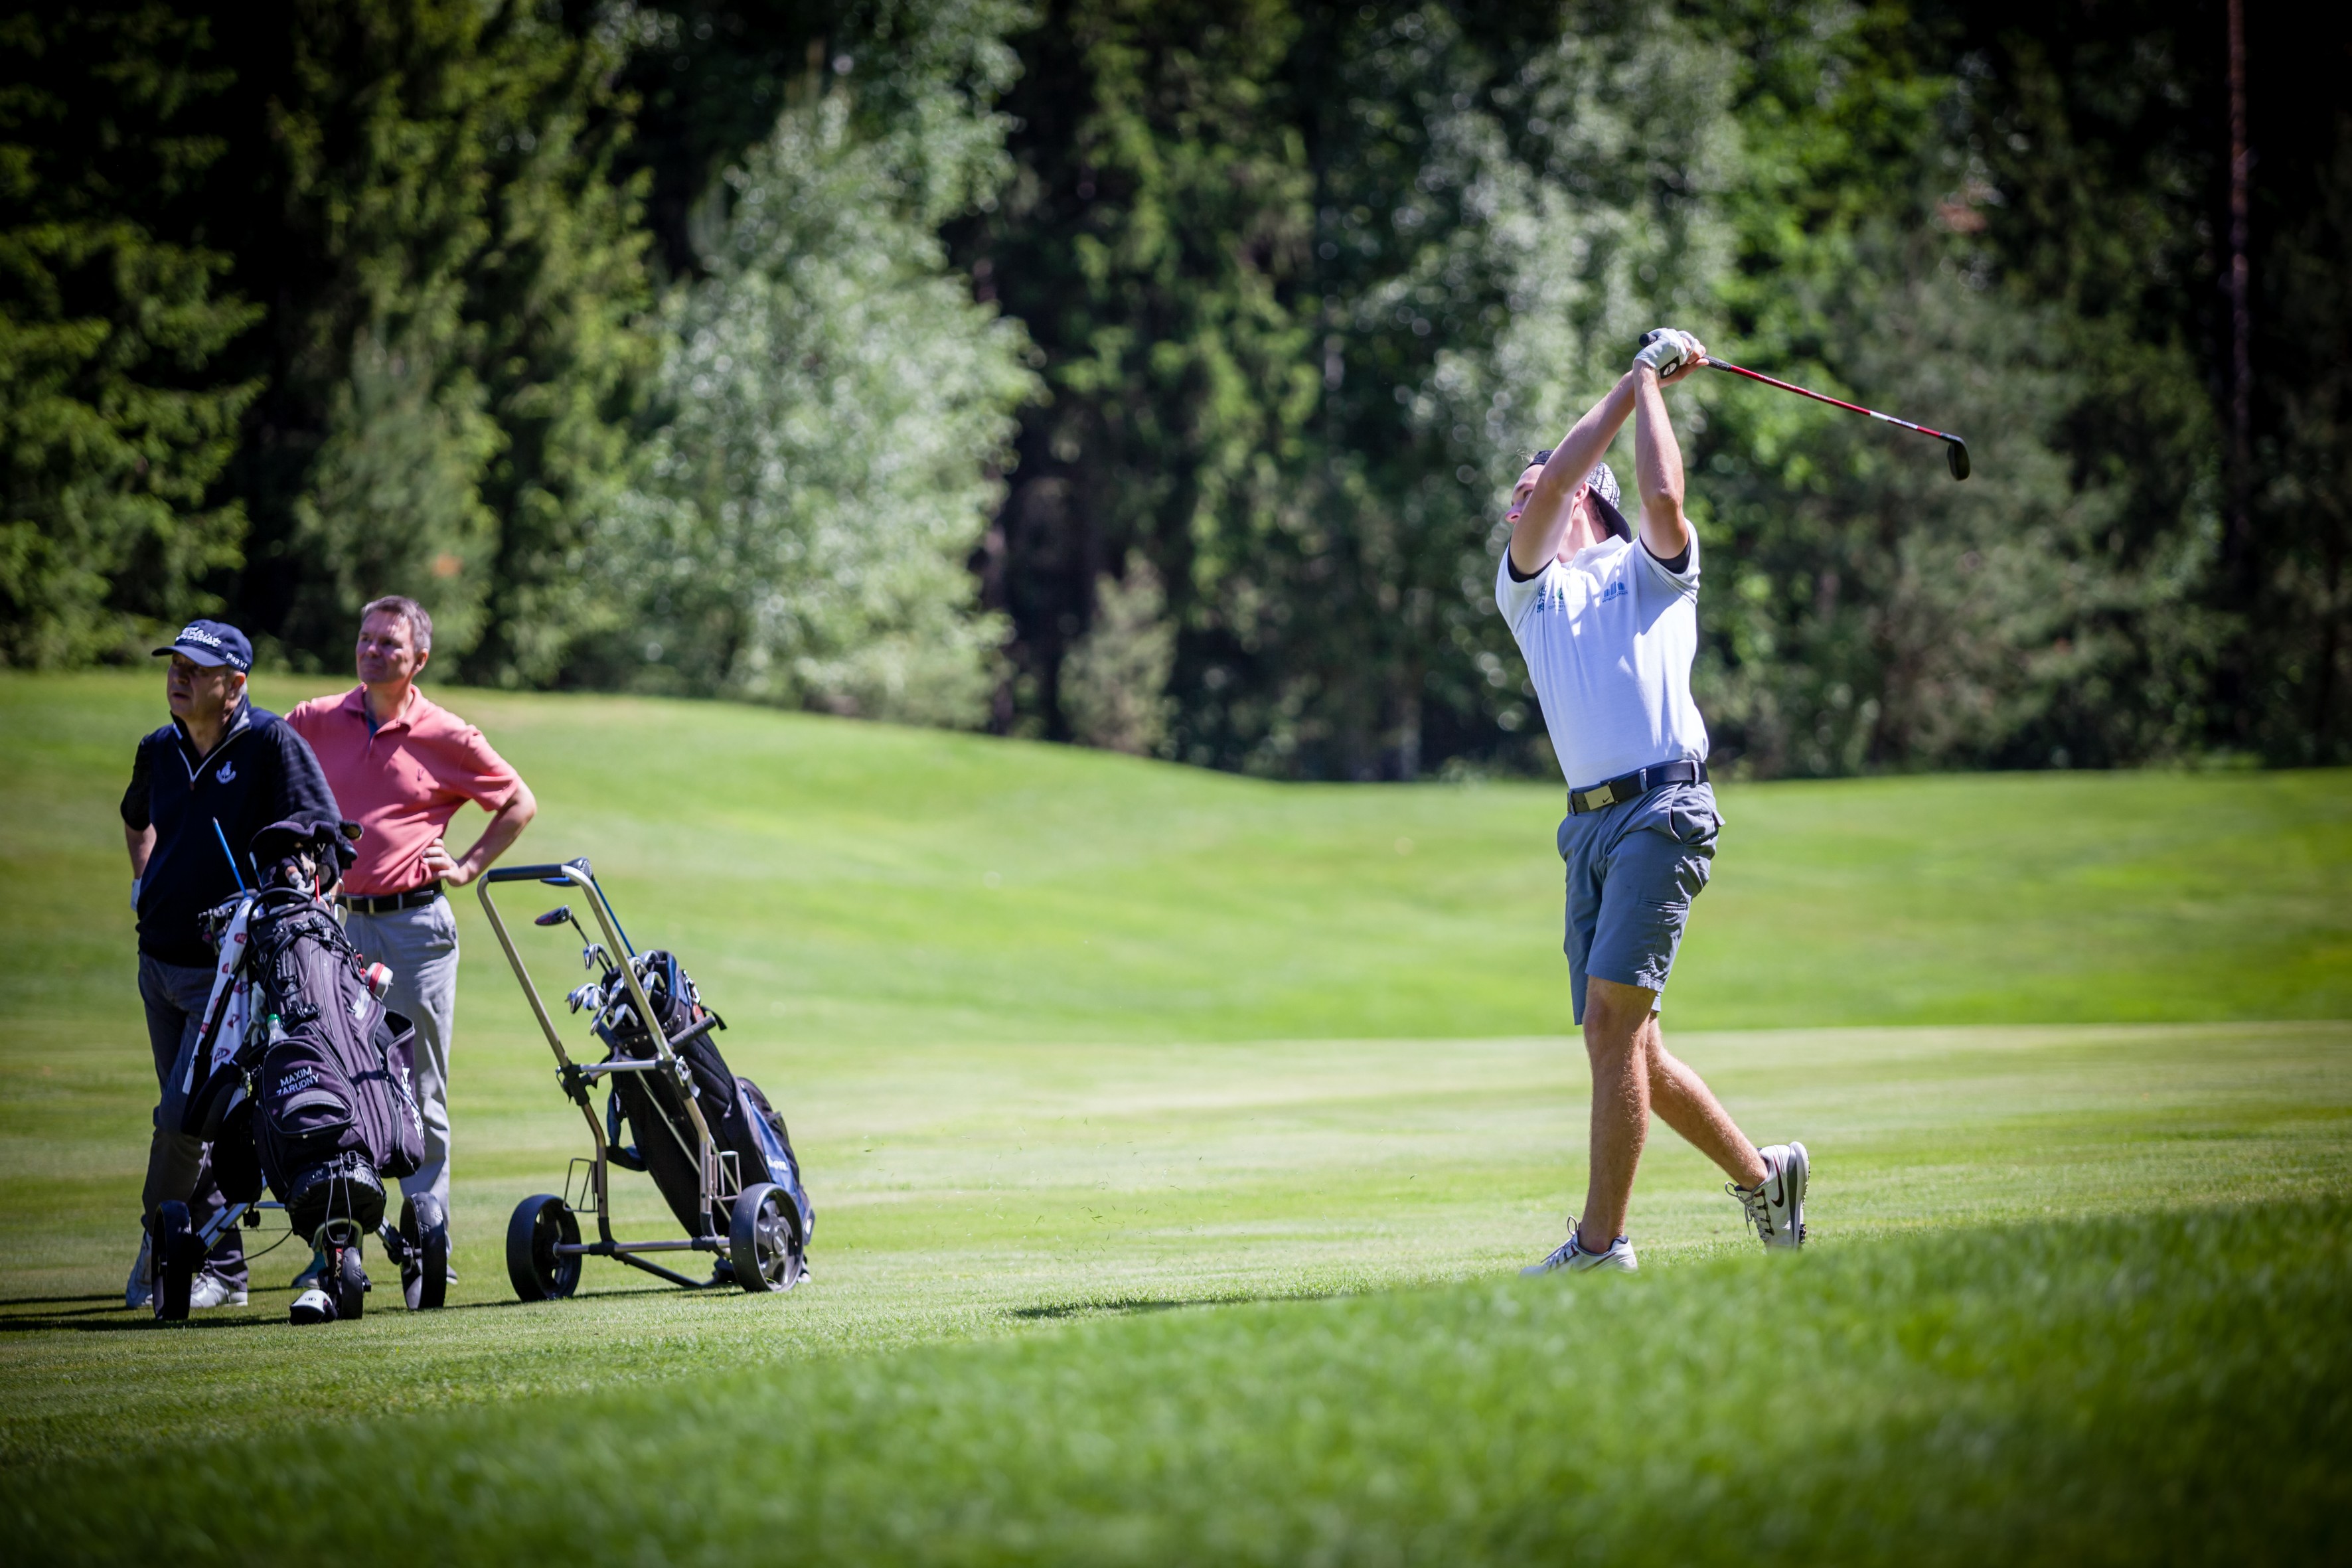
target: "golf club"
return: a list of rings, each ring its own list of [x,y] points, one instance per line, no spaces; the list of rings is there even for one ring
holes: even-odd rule
[[[1947,442],[1948,467],[1956,480],[1965,480],[1972,470],[1967,445],[1961,437],[1842,400],[1709,356],[1702,362],[1708,367],[1730,373]],[[1650,341],[1646,334],[1642,342]]]

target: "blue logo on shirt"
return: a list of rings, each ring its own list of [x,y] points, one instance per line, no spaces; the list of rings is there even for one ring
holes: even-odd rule
[[[1629,590],[1625,582],[1621,579],[1609,584],[1601,595],[1598,603],[1604,605],[1613,600],[1626,595]]]

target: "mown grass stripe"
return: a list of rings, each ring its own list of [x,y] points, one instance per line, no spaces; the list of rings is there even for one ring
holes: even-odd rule
[[[1096,1313],[1021,1340],[740,1372],[719,1356],[678,1381],[222,1446],[154,1463],[58,1465],[0,1482],[6,1514],[44,1561],[289,1562],[363,1553],[431,1562],[732,1563],[770,1554],[823,1563],[1643,1563],[2323,1562],[2352,1546],[2352,1205],[2336,1201],[1946,1231],[1795,1258],[1722,1258],[1625,1279],[1493,1280],[1328,1300]]]

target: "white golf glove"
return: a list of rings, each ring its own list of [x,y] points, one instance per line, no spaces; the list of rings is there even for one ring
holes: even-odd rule
[[[1702,352],[1698,340],[1687,332],[1670,328],[1659,328],[1643,334],[1634,363],[1648,365],[1663,376],[1672,374]]]

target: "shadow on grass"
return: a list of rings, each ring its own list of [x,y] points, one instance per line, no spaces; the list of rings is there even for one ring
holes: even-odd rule
[[[1313,1292],[1248,1293],[1186,1299],[1126,1298],[1108,1300],[1048,1303],[1007,1310],[1006,1316],[1025,1321],[1061,1321],[1097,1316],[1124,1316],[1182,1309],[1243,1305],[1262,1302],[1311,1301],[1336,1299],[1346,1292],[1320,1291]]]
[[[118,1296],[108,1295],[32,1297],[0,1302],[0,1306],[91,1303],[77,1310],[0,1316],[0,1335],[44,1331],[105,1333],[185,1328],[209,1330],[288,1324],[283,1317],[246,1313],[238,1316],[193,1317],[176,1323],[163,1323],[142,1310],[123,1308]],[[682,1294],[680,1288],[650,1286],[634,1289],[600,1290],[568,1299],[583,1302],[619,1299]],[[559,1305],[505,1300],[451,1303],[434,1311],[450,1313],[510,1310],[535,1305]],[[412,1315],[412,1310],[394,1304],[372,1315]],[[1199,1304],[1169,1302],[1168,1306]],[[268,1292],[291,1295],[283,1289]]]
[[[33,1296],[0,1299],[0,1310],[19,1306],[61,1305],[93,1302],[109,1302],[120,1300],[121,1292],[100,1292],[92,1294],[49,1296]]]
[[[0,1334],[55,1331],[86,1333],[107,1333],[190,1331],[204,1331],[262,1327],[282,1320],[254,1315],[196,1318],[169,1322],[159,1320],[144,1310],[124,1308],[118,1303],[109,1308],[89,1309],[80,1313],[0,1319]]]

